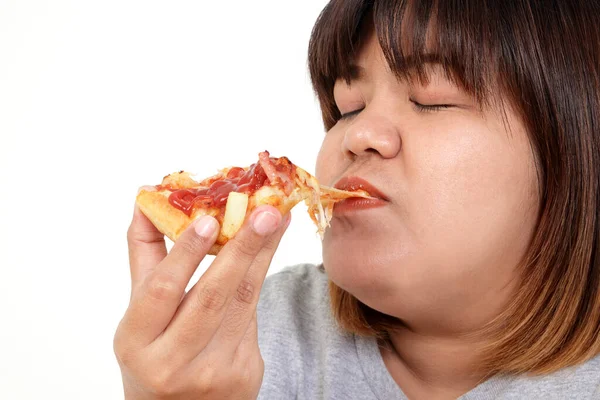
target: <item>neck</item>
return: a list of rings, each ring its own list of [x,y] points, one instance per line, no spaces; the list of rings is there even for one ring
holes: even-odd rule
[[[390,340],[381,344],[381,353],[384,361],[391,375],[407,396],[411,399],[455,399],[473,388],[483,381],[487,374],[478,368],[480,342],[473,338],[465,335],[445,336],[435,336],[421,334],[404,327],[390,334]]]

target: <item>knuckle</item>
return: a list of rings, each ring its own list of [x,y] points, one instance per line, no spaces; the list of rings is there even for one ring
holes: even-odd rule
[[[245,352],[245,357],[241,357],[244,361],[243,365],[244,369],[251,370],[259,372],[263,371],[264,367],[264,361],[260,353],[260,350],[257,344],[256,346]]]
[[[203,365],[199,373],[195,375],[194,382],[195,390],[200,398],[241,398],[236,395],[239,391],[238,390],[237,382],[233,375],[234,371],[232,365],[224,361],[222,357],[217,357],[216,354],[204,360]]]
[[[255,387],[260,387],[260,379],[262,375],[261,371],[255,369],[256,363],[245,362],[244,364],[224,364],[222,359],[217,360],[206,360],[199,373],[194,375],[194,392],[201,398],[249,398],[254,396],[240,396],[241,394],[253,392]]]
[[[248,279],[244,279],[240,284],[237,289],[235,297],[240,303],[248,304],[252,304],[255,296],[256,290],[255,286]]]
[[[245,388],[249,388],[254,386],[263,374],[264,368],[264,363],[261,356],[257,357],[248,357],[244,362],[239,364],[235,374],[235,383],[240,387]]]
[[[205,310],[212,312],[217,312],[221,311],[225,307],[227,300],[227,296],[224,290],[220,288],[217,284],[202,284],[198,289],[197,301],[200,307]]]
[[[128,367],[134,364],[135,361],[138,357],[138,352],[135,347],[129,332],[125,327],[123,320],[122,319],[113,337],[113,351],[119,365]]]
[[[141,232],[136,223],[135,221],[136,220],[132,221],[128,228],[126,237],[129,243],[135,243],[133,242],[143,241],[144,237],[143,233]]]
[[[253,379],[253,372],[252,372],[247,369],[243,369],[237,374],[236,375],[236,385],[243,388],[243,387],[247,387],[252,383]]]
[[[117,360],[120,365],[125,366],[130,366],[133,362],[136,356],[135,352],[134,352],[121,333],[118,332],[113,339],[113,351]]]
[[[227,319],[223,325],[221,325],[222,333],[222,337],[229,339],[238,337],[242,333],[244,332],[244,329],[247,324],[245,316],[243,310],[238,307],[231,307],[228,311]]]
[[[128,228],[126,237],[128,245],[130,249],[134,246],[138,244],[138,235],[133,225],[132,225]]]
[[[259,238],[257,241],[243,240],[235,242],[235,246],[232,246],[231,251],[231,256],[235,263],[246,263],[254,259],[257,255],[260,248]]]
[[[126,236],[128,242],[132,242],[134,238],[134,230],[133,223],[130,225],[129,225]]]
[[[149,279],[146,290],[149,297],[154,300],[160,301],[170,299],[174,297],[179,297],[185,288],[182,288],[182,286],[175,275],[166,271],[162,271],[155,274]]]
[[[194,234],[189,234],[178,243],[180,248],[183,253],[190,255],[197,255],[200,251],[204,251],[208,247],[208,243],[206,239],[200,237]]]
[[[196,390],[197,392],[207,396],[214,390],[218,382],[217,376],[216,372],[214,368],[207,367],[203,369],[201,373],[197,375],[195,382]]]
[[[167,368],[156,368],[152,374],[146,380],[145,385],[152,394],[158,397],[172,397],[177,395],[179,391],[177,387],[176,376]]]
[[[255,360],[254,367],[253,367],[256,371],[260,371],[261,375],[263,374],[265,366],[263,358],[259,355]]]

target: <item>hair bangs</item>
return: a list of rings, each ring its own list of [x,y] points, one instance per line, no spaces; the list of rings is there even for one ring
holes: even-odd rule
[[[359,35],[366,15],[373,6],[370,2],[359,0],[329,2],[320,15],[314,27],[309,45],[309,70],[313,87],[320,102],[324,124],[328,131],[341,116],[334,101],[333,92],[334,86],[337,79],[344,79],[349,81],[351,77],[351,65],[358,50]]]
[[[491,99],[497,84],[492,77],[497,76],[498,67],[494,61],[499,59],[491,44],[495,42],[483,23],[487,18],[481,15],[481,7],[458,7],[456,3],[436,0],[410,1],[378,1],[359,0],[355,1],[331,1],[322,12],[314,28],[309,47],[309,69],[313,87],[320,101],[325,128],[329,130],[340,117],[333,95],[334,83],[340,78],[350,83],[352,76],[351,67],[361,46],[361,42],[370,31],[374,29],[389,67],[400,80],[417,81],[427,85],[432,67],[440,67],[446,78],[476,98],[479,103],[486,103]]]
[[[538,167],[540,203],[538,225],[520,269],[521,277],[520,287],[503,313],[482,331],[490,340],[481,364],[492,373],[547,373],[582,362],[600,353],[600,206],[600,41],[600,26],[594,17],[600,15],[600,2],[579,0],[565,2],[532,0],[513,2],[485,0],[331,0],[321,14],[314,28],[309,47],[309,67],[312,83],[320,103],[325,129],[330,130],[341,117],[332,93],[337,79],[350,81],[361,42],[370,32],[375,32],[389,67],[399,79],[428,81],[432,66],[442,69],[448,79],[473,96],[481,106],[499,106],[502,112],[509,106],[523,120]],[[382,338],[401,322],[368,307],[330,281],[331,306],[340,326],[347,331]]]

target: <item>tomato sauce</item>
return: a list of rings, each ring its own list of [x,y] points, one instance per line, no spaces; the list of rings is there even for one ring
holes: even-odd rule
[[[268,180],[266,175],[260,164],[254,164],[246,171],[241,168],[235,167],[229,170],[227,176],[217,180],[210,184],[208,188],[179,189],[172,192],[168,199],[170,204],[190,216],[195,208],[199,207],[206,208],[218,208],[223,209],[226,205],[229,194],[233,191],[251,195],[256,191],[265,185]]]

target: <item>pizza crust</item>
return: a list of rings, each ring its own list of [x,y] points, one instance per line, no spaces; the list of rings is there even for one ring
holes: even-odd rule
[[[308,212],[318,229],[321,238],[331,219],[333,207],[336,202],[352,197],[369,197],[366,192],[348,192],[319,185],[315,177],[295,165],[295,172],[291,182],[285,182],[284,188],[289,191],[287,195],[281,187],[267,185],[260,188],[249,197],[246,213],[246,219],[255,208],[261,205],[270,205],[278,209],[281,214],[285,215],[303,199],[308,207]],[[200,182],[194,181],[187,172],[182,171],[168,175],[164,178],[162,184],[156,187],[143,187],[135,200],[140,209],[159,231],[175,242],[194,220],[205,215],[216,217],[217,221],[222,224],[223,215],[219,215],[221,210],[217,208],[196,208],[190,217],[182,211],[172,206],[168,199],[173,190],[188,188],[206,187],[216,180],[226,175],[230,168],[222,170],[216,175]],[[216,242],[211,248],[208,254],[216,255],[231,237],[225,236],[221,230]],[[294,188],[289,192],[290,185]]]
[[[136,203],[145,216],[149,219],[158,230],[174,242],[189,225],[194,220],[181,211],[175,208],[169,203],[168,198],[170,192],[166,191],[151,191],[143,189],[139,193],[136,199]],[[208,253],[216,255],[222,246],[214,244]]]
[[[168,200],[171,191],[154,191],[142,189],[137,196],[136,202],[140,209],[156,228],[174,242],[175,242],[194,220],[206,215],[217,216],[219,209],[212,208],[206,209],[200,208],[196,209],[192,215],[188,216],[183,212],[171,205]],[[273,187],[265,186],[257,191],[249,198],[248,207],[246,211],[247,218],[255,208],[261,205],[270,205],[276,208],[283,215],[287,214],[292,208],[302,200],[302,199],[296,191],[290,196],[284,196],[283,192]],[[231,239],[220,232],[215,244],[213,245],[208,254],[215,255],[219,252],[223,245]]]

